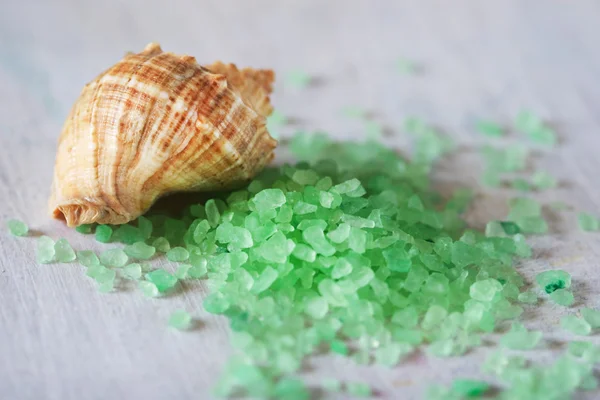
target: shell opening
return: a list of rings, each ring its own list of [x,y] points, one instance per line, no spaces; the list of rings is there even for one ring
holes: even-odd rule
[[[125,216],[116,215],[115,212],[105,207],[92,204],[65,204],[57,206],[52,212],[52,216],[57,219],[64,220],[69,227],[75,227],[84,224],[95,223],[106,223],[105,219],[109,217],[111,221],[115,221],[115,223],[122,223],[127,222],[129,218]]]

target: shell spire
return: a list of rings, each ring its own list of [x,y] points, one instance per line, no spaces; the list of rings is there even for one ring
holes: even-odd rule
[[[199,65],[194,57],[164,52],[157,43],[150,43],[140,54],[129,53],[120,61],[85,86],[67,118],[59,139],[49,207],[52,217],[65,219],[69,226],[91,223],[112,224],[126,223],[144,213],[160,197],[173,192],[220,190],[237,186],[251,179],[271,161],[277,143],[266,130],[266,119],[272,111],[269,98],[275,74],[270,70],[238,69],[235,65],[218,62],[204,67]]]

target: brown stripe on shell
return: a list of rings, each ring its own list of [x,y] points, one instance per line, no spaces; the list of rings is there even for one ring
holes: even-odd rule
[[[125,144],[123,141],[126,135],[122,137],[118,128],[119,120],[114,120],[110,122],[116,126],[117,141],[121,138],[121,144],[117,146],[114,162],[111,169],[112,179],[112,194],[108,194],[102,191],[102,197],[106,204],[116,212],[120,214],[127,214],[126,208],[119,196],[119,181],[118,174],[121,164],[121,159],[124,149]],[[133,60],[126,62],[115,68],[114,75],[119,76],[126,77],[126,83],[121,85],[117,84],[107,84],[107,89],[110,88],[114,89],[115,103],[120,104],[123,100],[128,98],[128,88],[131,81],[137,76],[139,72],[149,60],[148,59],[137,63]],[[110,95],[105,96],[110,100]],[[102,139],[106,139],[105,134]]]

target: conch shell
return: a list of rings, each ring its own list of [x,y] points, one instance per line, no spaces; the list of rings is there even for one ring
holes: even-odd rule
[[[163,52],[158,44],[151,43],[139,54],[130,54],[85,86],[66,121],[59,139],[51,197],[49,203],[51,216],[65,220],[69,226],[91,223],[122,224],[141,216],[159,197],[173,192],[194,191],[211,191],[234,187],[252,178],[271,161],[277,143],[266,130],[266,118],[272,111],[269,98],[275,74],[269,70],[237,69],[235,65],[218,62],[204,67],[199,65],[193,57]]]

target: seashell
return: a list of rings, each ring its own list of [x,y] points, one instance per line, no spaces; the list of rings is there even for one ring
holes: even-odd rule
[[[273,111],[269,100],[274,74],[271,70],[237,69],[235,65],[218,62],[205,67],[199,65],[193,57],[163,52],[158,44],[150,43],[140,54],[127,54],[123,59],[85,86],[66,121],[59,139],[49,207],[52,217],[64,219],[69,226],[91,223],[122,224],[140,216],[160,197],[173,192],[219,190],[237,186],[253,177],[271,161],[277,143],[266,130],[266,117]]]

